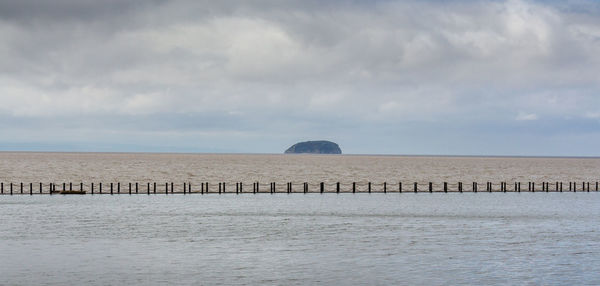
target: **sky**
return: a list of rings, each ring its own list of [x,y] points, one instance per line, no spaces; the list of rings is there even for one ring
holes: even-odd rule
[[[600,156],[600,1],[474,1],[332,1],[298,0],[216,1],[98,0],[0,1],[0,151],[183,152],[280,153],[296,142],[322,139],[337,142],[345,154]]]

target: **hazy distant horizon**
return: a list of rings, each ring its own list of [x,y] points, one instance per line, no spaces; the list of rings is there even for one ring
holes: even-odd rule
[[[288,154],[273,152],[212,152],[190,151],[85,151],[63,150],[0,150],[0,153],[63,153],[67,154],[71,153],[75,154],[79,153],[86,154],[86,153],[93,154],[176,154],[205,155],[275,155],[298,156],[310,155],[325,156],[387,156],[410,157],[446,157],[485,158],[567,158],[583,159],[587,158],[594,159],[600,158],[600,156],[582,156],[566,155],[562,156],[546,155],[505,155],[501,154],[497,155],[491,154],[488,155],[484,154],[407,154],[385,153],[353,153],[331,154],[309,154],[305,153],[301,154]]]

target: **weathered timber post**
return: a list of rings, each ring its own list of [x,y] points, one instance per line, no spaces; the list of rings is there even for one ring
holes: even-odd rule
[[[324,182],[321,182],[320,185],[320,193],[324,193]]]
[[[528,191],[531,192],[531,182],[528,182]]]
[[[414,182],[414,193],[417,193],[418,191],[418,189],[417,182]]]
[[[521,182],[518,182],[518,192],[521,192]]]
[[[337,182],[336,185],[336,193],[340,193],[340,182]]]
[[[463,191],[462,182],[458,182],[458,187],[459,193],[462,193]]]
[[[531,187],[532,185],[532,192],[535,192],[535,182],[532,182]]]
[[[102,194],[102,184],[100,181],[99,186],[99,193]]]
[[[563,190],[563,184],[561,180],[560,185],[560,192],[564,191]]]
[[[23,194],[23,184],[21,181],[20,186],[20,194]]]
[[[174,190],[174,185],[172,181],[171,183],[171,194],[173,194]]]
[[[304,185],[304,193],[308,193],[308,182],[305,182]]]
[[[135,193],[138,194],[138,182],[136,182],[135,185]]]
[[[39,191],[41,195],[42,193],[42,189],[43,187],[41,181],[39,184]]]
[[[132,193],[132,183],[131,182],[127,183],[129,184],[129,189],[128,187],[129,195],[133,194]]]
[[[3,182],[1,183],[0,184],[0,194],[4,194],[4,186]]]
[[[221,194],[221,188],[222,190],[221,182],[219,182],[219,192],[217,193]]]
[[[388,192],[387,191],[387,184],[385,181],[383,184],[384,193]]]
[[[353,182],[352,185],[352,192],[355,193],[356,191],[356,182]]]
[[[399,182],[399,193],[402,193],[402,182]]]
[[[368,182],[368,193],[371,193],[371,182]]]
[[[92,196],[94,193],[94,184],[95,183],[91,182],[91,190],[90,188],[91,191]]]
[[[84,183],[80,182],[80,191],[83,191],[83,184]]]
[[[165,195],[168,195],[168,183],[165,183]]]
[[[113,195],[113,184],[111,181],[110,186],[110,194]]]
[[[10,195],[13,195],[13,184],[11,181],[10,186]]]
[[[448,182],[444,182],[444,192],[447,193],[448,192],[447,183]]]
[[[147,182],[147,195],[150,195],[150,184],[151,183]]]
[[[587,182],[587,192],[591,191],[590,190],[589,182]]]
[[[183,193],[185,196],[186,192],[187,186],[185,181],[184,183],[183,186]]]
[[[153,193],[156,194],[157,186],[156,182],[153,182]]]
[[[243,191],[243,182],[238,183],[240,184],[240,193],[244,192]],[[191,183],[190,186],[191,188]],[[190,190],[191,192],[191,189]]]
[[[429,182],[429,192],[432,193],[433,191],[432,182]]]
[[[237,181],[236,184],[236,194],[239,194],[239,185]]]
[[[598,186],[599,188],[599,183],[597,182],[595,182],[595,190],[597,193],[599,189]]]
[[[72,188],[72,182],[70,182],[69,187],[69,191],[70,191],[74,190]]]
[[[120,182],[118,182],[117,185],[117,193],[120,194]]]
[[[29,187],[30,193],[31,196],[33,192],[32,188],[33,190],[32,185],[32,183],[30,183],[30,189]]]

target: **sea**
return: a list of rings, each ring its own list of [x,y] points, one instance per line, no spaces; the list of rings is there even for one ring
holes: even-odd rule
[[[338,155],[216,154],[73,153],[0,152],[0,180],[4,185],[25,183],[25,194],[0,195],[0,285],[358,285],[600,285],[600,193],[593,188],[600,175],[600,158],[480,157]],[[591,191],[563,192],[438,192],[442,182],[487,183],[535,182],[540,186],[544,182],[592,182]],[[42,184],[83,183],[122,183],[121,195],[28,195],[28,183]],[[278,193],[235,192],[202,194],[196,192],[202,182],[234,184],[241,181],[251,189],[252,182],[277,183]],[[191,183],[194,194],[128,194],[124,187],[131,182],[146,185],[151,182],[173,182],[180,191],[184,182]],[[398,192],[398,182],[426,184],[432,182],[437,192]],[[339,181],[343,192],[314,192],[321,181],[330,190]],[[298,188],[293,194],[285,192],[286,181]],[[298,184],[310,182],[311,192],[305,194]],[[352,182],[357,182],[360,191],[352,194],[348,188]],[[365,192],[366,182],[373,182],[374,192]],[[390,185],[387,193],[380,192],[383,181]]]

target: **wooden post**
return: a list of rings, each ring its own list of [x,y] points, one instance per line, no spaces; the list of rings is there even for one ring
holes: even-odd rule
[[[135,185],[135,193],[138,194],[138,182],[136,182]]]
[[[385,181],[383,184],[384,193],[388,192],[387,191],[387,184]]]
[[[129,190],[129,195],[133,194],[132,193],[132,184],[133,183],[129,182],[129,187],[128,192]]]
[[[506,182],[502,183],[504,184],[504,188],[503,190],[506,194],[507,190],[507,183]]]
[[[402,182],[399,182],[399,193],[402,193]]]
[[[23,184],[21,181],[20,186],[20,194],[23,194]]]
[[[432,193],[433,191],[432,182],[429,182],[429,192]]]
[[[560,185],[560,192],[564,191],[563,190],[563,184],[561,180]]]
[[[219,182],[219,194],[221,194],[221,188],[222,190],[221,183],[221,182]]]
[[[597,182],[595,182],[595,191],[598,192],[599,188],[599,183]]]
[[[43,187],[41,181],[39,184],[39,191],[41,195],[42,193],[42,189]]]
[[[84,183],[80,182],[80,191],[83,191],[83,184]]]
[[[371,193],[371,182],[368,182],[368,193]]]
[[[591,191],[590,190],[589,182],[587,182],[587,192]]]
[[[336,185],[336,193],[340,193],[340,182],[337,182]]]
[[[102,194],[102,184],[100,181],[99,186],[99,193]]]
[[[174,185],[172,181],[171,183],[171,194],[173,194],[174,190],[174,186],[172,185]]]
[[[168,183],[169,182],[165,183],[165,194],[168,195]]]
[[[110,186],[110,194],[113,195],[113,184],[111,181]]]
[[[3,182],[1,183],[0,184],[0,194],[4,194],[4,186]]]
[[[186,189],[187,187],[186,182],[184,182],[183,187],[183,192],[184,196],[186,193]]]
[[[463,191],[462,182],[458,182],[458,187],[459,193],[462,193]]]
[[[447,186],[447,182],[444,182],[444,192],[447,193],[448,191]]]
[[[10,195],[13,195],[13,184],[11,181],[10,186]]]
[[[236,184],[236,194],[239,194],[239,185],[237,181]]]
[[[320,185],[320,193],[324,193],[324,182],[321,182]]]
[[[119,195],[120,193],[120,182],[118,182],[117,185],[117,191]]]
[[[528,191],[531,192],[531,182],[528,182]]]
[[[304,193],[308,193],[308,182],[304,182]]]
[[[243,191],[243,182],[238,183],[240,184],[240,193],[244,192]],[[290,185],[290,189],[291,191],[291,187]],[[191,185],[190,183],[190,187],[191,188]],[[190,191],[192,190],[190,189]]]
[[[352,193],[355,193],[356,191],[356,182],[353,182],[352,185]]]
[[[70,182],[69,187],[69,191],[70,191],[74,190],[72,188],[72,182]]]
[[[417,182],[414,182],[414,193],[417,193],[418,191]]]
[[[91,186],[91,193],[93,196],[94,192],[94,184],[92,181]]]
[[[535,182],[532,182],[531,186],[532,188],[532,192],[535,192]]]
[[[153,184],[153,193],[156,194],[156,187],[157,185],[155,181]]]
[[[473,182],[473,188],[472,186],[473,192],[475,192],[476,194],[477,190],[477,182]]]
[[[31,196],[33,192],[32,187],[32,183],[30,183],[30,189],[29,187],[30,193]]]

